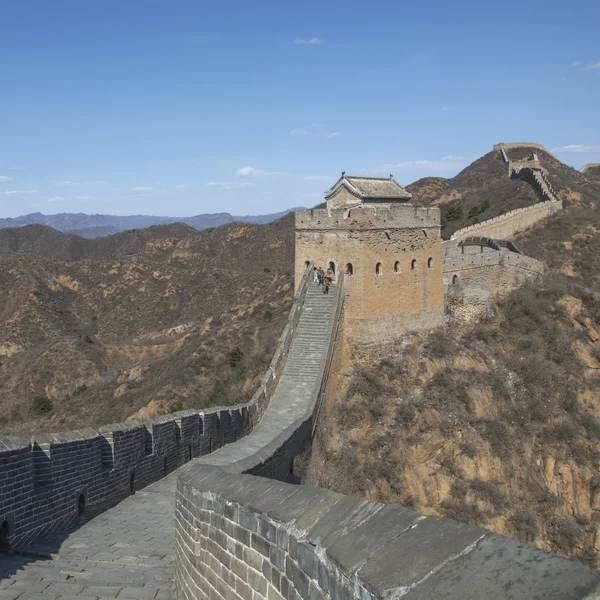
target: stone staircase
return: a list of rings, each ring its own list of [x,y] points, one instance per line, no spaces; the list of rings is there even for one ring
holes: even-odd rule
[[[552,187],[548,178],[545,172],[541,170],[532,170],[532,174],[533,180],[540,191],[545,200],[554,201],[560,200],[559,199]]]
[[[309,282],[301,313],[286,363],[278,380],[270,403],[262,417],[251,433],[235,443],[223,447],[199,460],[202,464],[231,468],[237,472],[249,472],[269,477],[280,478],[280,473],[271,472],[269,465],[260,463],[262,458],[271,456],[280,443],[280,439],[288,439],[282,433],[298,427],[298,423],[306,422],[314,412],[318,399],[332,342],[332,333],[338,313],[341,286],[332,285],[328,294],[323,294],[323,288],[317,284]]]

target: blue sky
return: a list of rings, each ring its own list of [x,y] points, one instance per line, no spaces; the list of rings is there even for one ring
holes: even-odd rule
[[[403,185],[427,175],[452,176],[499,141],[536,141],[554,150],[560,159],[573,166],[600,161],[600,1],[568,2],[379,2],[209,2],[173,0],[0,0],[0,216],[68,212],[185,216],[209,212],[257,214],[316,204],[341,172],[379,176],[393,174]]]

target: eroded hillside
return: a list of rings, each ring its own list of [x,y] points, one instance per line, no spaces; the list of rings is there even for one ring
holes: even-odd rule
[[[145,416],[184,408],[241,402],[251,396],[271,358],[276,339],[282,331],[293,296],[293,218],[289,216],[267,225],[234,224],[199,233],[180,225],[122,234],[97,240],[84,240],[44,229],[41,233],[25,229],[11,235],[12,248],[6,240],[0,255],[0,426],[3,433],[62,430],[125,420],[134,414]]]
[[[413,203],[420,205],[434,205],[440,207],[442,214],[442,235],[447,240],[457,229],[489,219],[514,209],[532,205],[540,201],[541,197],[534,187],[524,180],[517,178],[509,178],[507,165],[498,151],[492,151],[474,162],[454,177],[449,179],[434,177],[423,178],[405,187],[413,196]],[[593,179],[593,172],[588,177],[572,168],[565,165],[549,153],[535,148],[516,148],[508,150],[509,159],[514,161],[524,159],[536,152],[542,165],[548,172],[548,177],[560,198],[568,202],[600,205],[600,180]]]
[[[336,400],[330,404],[311,460],[310,482],[376,500],[412,506],[423,512],[443,515],[471,524],[482,526],[600,568],[600,257],[600,212],[585,206],[572,206],[516,240],[527,253],[545,262],[550,269],[543,281],[496,298],[495,312],[474,326],[451,323],[427,335],[407,337],[396,345],[369,349],[347,348],[343,368],[338,375]]]

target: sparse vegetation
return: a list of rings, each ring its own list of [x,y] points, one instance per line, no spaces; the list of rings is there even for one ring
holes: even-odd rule
[[[31,411],[38,415],[43,415],[48,413],[53,410],[53,402],[50,398],[42,396],[34,396],[31,402]]]

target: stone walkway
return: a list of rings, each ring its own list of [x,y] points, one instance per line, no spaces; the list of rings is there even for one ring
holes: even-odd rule
[[[174,509],[177,471],[141,490],[111,509],[91,518],[79,527],[50,536],[34,546],[30,546],[23,555],[0,555],[0,600],[51,600],[76,598],[82,600],[105,598],[130,599],[172,599],[171,582],[174,566],[174,538],[175,532]]]

